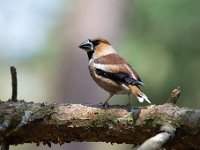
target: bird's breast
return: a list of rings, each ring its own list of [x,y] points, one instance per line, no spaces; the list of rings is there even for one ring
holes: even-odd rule
[[[116,81],[114,81],[108,78],[103,77],[99,75],[97,75],[96,70],[96,69],[100,69],[96,67],[100,65],[98,64],[97,66],[94,61],[94,60],[91,59],[89,62],[89,67],[88,65],[89,71],[90,73],[95,82],[102,88],[108,92],[110,93],[117,94],[126,94],[130,93],[130,91],[129,87],[124,84],[122,84]]]

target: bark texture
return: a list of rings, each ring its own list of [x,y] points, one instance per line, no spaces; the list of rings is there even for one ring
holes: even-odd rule
[[[0,102],[0,142],[5,141],[5,140],[10,144],[37,143],[50,144],[51,142],[63,144],[64,143],[73,141],[80,142],[84,141],[91,142],[99,142],[124,143],[138,145],[142,144],[144,141],[160,132],[165,132],[168,126],[166,126],[168,124],[176,130],[174,137],[164,146],[165,148],[182,149],[200,149],[200,133],[199,135],[200,127],[200,110],[194,110],[186,108],[180,108],[174,104],[154,105],[138,108],[133,108],[130,112],[126,106],[109,106],[107,110],[103,109],[101,104],[96,105],[82,104],[62,104],[28,103],[21,101],[16,102],[12,101],[8,101],[6,102]],[[159,128],[165,124],[165,128]]]

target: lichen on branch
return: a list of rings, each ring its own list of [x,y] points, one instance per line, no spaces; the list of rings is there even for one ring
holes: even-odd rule
[[[173,104],[156,105],[152,105],[139,108],[133,108],[130,112],[127,107],[118,105],[110,106],[105,110],[102,105],[66,104],[59,104],[31,103],[27,103],[23,101],[19,101],[15,102],[11,101],[3,102],[1,100],[0,107],[0,121],[2,125],[5,120],[10,121],[10,126],[5,130],[0,130],[0,141],[6,140],[11,144],[36,143],[41,143],[48,144],[49,142],[64,144],[62,143],[74,141],[78,142],[85,141],[92,142],[97,141],[101,142],[124,143],[138,145],[142,144],[147,139],[157,134],[161,126],[166,123],[169,123],[177,129],[173,140],[164,146],[168,148],[184,148],[190,146],[189,148],[198,149],[200,148],[198,142],[200,139],[199,133],[200,129],[200,111],[186,108],[180,108]]]

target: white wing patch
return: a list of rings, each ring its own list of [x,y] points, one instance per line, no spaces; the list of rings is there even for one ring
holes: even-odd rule
[[[116,69],[116,65],[108,64],[104,65],[106,64],[100,64],[94,63],[94,67],[98,69],[100,69],[104,71],[110,72],[110,68],[111,68],[115,67]]]
[[[136,95],[137,98],[140,103],[145,102],[143,101],[147,101],[150,105],[151,104],[150,99],[149,101],[148,97],[144,94],[139,96]]]

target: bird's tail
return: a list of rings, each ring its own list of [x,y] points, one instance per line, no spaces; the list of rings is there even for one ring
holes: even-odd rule
[[[131,90],[131,91],[135,96],[136,94],[136,97],[140,103],[145,102],[143,101],[147,101],[150,105],[151,103],[147,96],[142,92],[140,90],[137,86],[129,85],[129,87]]]

